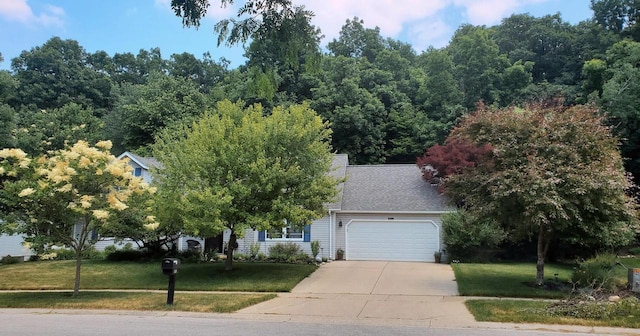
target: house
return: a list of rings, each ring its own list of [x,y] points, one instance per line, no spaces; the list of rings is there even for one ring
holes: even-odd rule
[[[151,169],[156,168],[160,168],[162,165],[154,157],[143,157],[126,151],[117,157],[117,159],[128,159],[129,164],[133,167],[133,176],[140,177],[149,185],[152,181]],[[194,237],[182,234],[176,242],[176,249],[180,251],[191,249],[201,249],[205,247],[205,239]],[[99,239],[95,246],[98,251],[104,250],[106,246],[114,244],[114,238],[109,237],[105,237]],[[212,241],[217,251],[222,252],[222,235],[209,240],[210,244]]]
[[[262,252],[267,253],[269,247],[280,242],[294,242],[300,245],[305,252],[311,253],[310,242],[316,240],[320,242],[321,249],[320,256],[334,259],[338,249],[342,249],[346,260],[377,260],[434,262],[434,252],[443,250],[441,239],[441,215],[454,210],[436,188],[423,180],[420,169],[416,165],[410,164],[380,165],[349,165],[347,155],[335,155],[333,175],[346,178],[336,202],[327,206],[327,215],[313,222],[305,231],[290,227],[275,235],[271,235],[267,232],[246,231],[244,239],[239,239],[239,252],[248,253],[251,244],[258,243]]]
[[[29,259],[34,253],[32,250],[23,244],[25,236],[23,235],[14,235],[0,234],[0,258],[8,255],[13,256],[23,256],[25,261]]]
[[[320,257],[335,259],[338,249],[344,251],[344,258],[348,260],[377,260],[434,262],[434,252],[443,250],[441,216],[454,210],[434,186],[423,181],[420,169],[414,164],[366,165],[349,165],[347,154],[334,155],[332,176],[345,179],[334,203],[326,204],[327,214],[303,228],[292,225],[277,231],[256,231],[249,229],[238,240],[237,252],[248,254],[252,245],[258,244],[262,253],[268,254],[269,247],[279,243],[293,242],[299,245],[305,253],[311,254],[311,241],[320,241]],[[216,237],[208,238],[181,236],[176,243],[178,251],[196,247],[223,251],[223,247],[229,240],[229,230]],[[142,157],[126,151],[117,158],[127,158],[134,169],[134,175],[144,178],[147,182],[151,181],[150,169],[161,165],[155,158]],[[114,243],[112,238],[101,238],[95,246],[99,251]],[[0,250],[0,255],[6,254]]]

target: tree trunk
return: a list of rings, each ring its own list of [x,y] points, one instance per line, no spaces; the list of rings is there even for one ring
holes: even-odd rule
[[[225,263],[225,271],[229,271],[232,270],[233,256],[234,249],[237,248],[237,240],[235,232],[232,231],[230,235],[230,239],[227,247],[227,251],[226,255],[227,257]]]
[[[544,267],[546,255],[548,250],[550,241],[547,235],[546,230],[546,225],[540,226],[537,244],[537,252],[536,275],[536,284],[541,287],[544,283]]]
[[[80,282],[81,267],[82,255],[82,249],[78,248],[76,250],[76,261],[75,278],[73,294],[73,297],[75,297],[79,294]]]
[[[81,269],[82,255],[87,239],[89,232],[89,225],[90,219],[89,215],[85,215],[82,219],[81,228],[79,235],[75,237],[74,247],[76,254],[76,267],[74,287],[73,296],[75,297],[79,294],[80,282]]]

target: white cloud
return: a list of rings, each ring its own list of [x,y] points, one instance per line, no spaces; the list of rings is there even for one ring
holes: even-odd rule
[[[43,10],[36,15],[27,2],[27,0],[0,0],[0,16],[9,21],[14,21],[26,24],[37,24],[45,26],[58,26],[60,27],[64,25],[64,20],[65,12],[63,8],[51,5],[45,5]]]
[[[449,0],[405,0],[401,1],[385,0],[326,0],[322,1],[312,0],[297,0],[295,4],[304,6],[315,13],[313,24],[321,28],[328,41],[338,37],[341,28],[347,19],[351,19],[356,16],[364,21],[366,27],[379,27],[383,36],[396,36],[401,33],[406,23],[434,15],[447,6]]]
[[[501,19],[508,16],[516,10],[527,5],[544,2],[549,0],[454,0],[452,4],[464,8],[466,12],[466,18],[468,23],[476,25],[490,25],[499,23]]]
[[[224,6],[226,7],[221,7],[217,1],[211,1],[211,6],[208,8],[206,16],[208,18],[210,18],[216,21],[236,16],[237,12],[238,4],[230,5]]]
[[[429,47],[432,46],[436,48],[440,48],[447,45],[452,34],[453,28],[447,25],[444,21],[437,19],[433,20],[428,20],[415,23],[409,25],[407,31],[408,41],[418,53],[424,51]]]

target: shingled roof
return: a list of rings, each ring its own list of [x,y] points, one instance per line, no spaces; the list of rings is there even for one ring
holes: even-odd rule
[[[400,164],[396,165],[375,165],[347,166],[346,171],[347,175],[344,186],[341,211],[403,212],[428,212],[451,211],[452,207],[447,205],[445,197],[440,194],[435,186],[431,186],[422,179],[420,170],[416,165],[408,164]]]

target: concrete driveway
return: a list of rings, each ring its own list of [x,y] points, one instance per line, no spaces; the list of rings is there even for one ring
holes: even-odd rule
[[[451,266],[443,264],[404,262],[365,261],[336,261],[323,265],[309,277],[300,282],[290,293],[282,293],[275,299],[241,310],[237,314],[279,316],[285,320],[306,321],[313,321],[330,319],[334,321],[344,320],[349,321],[396,323],[405,325],[472,326],[476,322],[464,305],[464,299],[458,295],[457,286]]]

